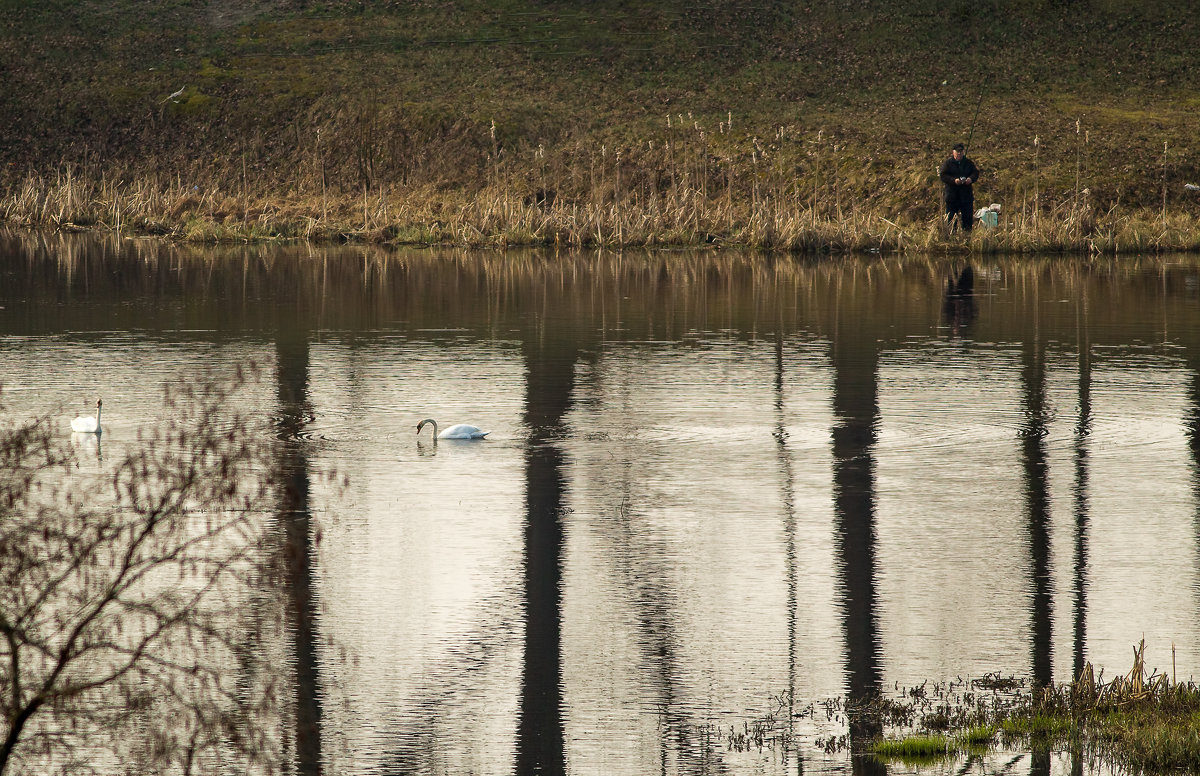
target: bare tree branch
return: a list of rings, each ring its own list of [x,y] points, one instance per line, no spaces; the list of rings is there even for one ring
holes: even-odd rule
[[[270,451],[247,419],[228,410],[245,381],[241,375],[231,381],[208,381],[167,394],[170,422],[112,465],[107,487],[96,487],[95,476],[78,473],[73,452],[54,435],[47,417],[0,426],[0,776],[16,763],[41,772],[75,772],[96,747],[106,746],[114,757],[132,756],[148,770],[192,773],[233,756],[261,764],[279,761],[281,745],[261,722],[277,703],[276,678],[243,646],[282,621],[276,590],[263,587],[263,506],[271,496]],[[248,599],[268,605],[247,610]]]

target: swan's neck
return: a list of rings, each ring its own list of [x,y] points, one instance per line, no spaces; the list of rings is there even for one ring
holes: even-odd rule
[[[437,423],[434,419],[430,418],[422,421],[418,428],[418,434],[424,426],[428,424],[432,426],[432,432],[433,438],[436,442],[438,431]]]
[[[97,408],[96,419],[97,427],[99,427],[101,418],[102,407],[102,403],[98,402]]]

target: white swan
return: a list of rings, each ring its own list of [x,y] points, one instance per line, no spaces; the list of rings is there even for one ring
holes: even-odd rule
[[[102,428],[100,422],[102,404],[102,400],[97,400],[97,412],[95,416],[83,416],[77,417],[71,421],[72,432],[102,434]]]
[[[416,425],[418,435],[426,424],[432,424],[434,439],[456,439],[465,440],[485,438],[490,432],[485,432],[474,426],[465,424],[457,424],[449,427],[439,433],[436,421],[428,417]]]

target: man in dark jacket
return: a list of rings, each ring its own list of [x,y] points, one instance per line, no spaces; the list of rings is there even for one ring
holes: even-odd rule
[[[955,215],[958,215],[960,224],[964,234],[969,235],[973,224],[973,185],[979,177],[979,171],[975,164],[965,156],[965,145],[957,142],[953,147],[951,156],[943,162],[939,170],[939,176],[944,185],[944,200],[948,225],[953,232]]]

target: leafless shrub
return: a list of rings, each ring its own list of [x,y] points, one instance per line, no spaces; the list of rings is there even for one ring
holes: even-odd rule
[[[217,762],[271,772],[279,761],[280,727],[270,723],[280,677],[261,663],[282,630],[282,610],[265,581],[260,544],[267,534],[263,511],[272,487],[267,446],[245,418],[230,410],[231,398],[247,379],[241,374],[231,382],[208,381],[167,396],[170,419],[99,476],[86,471],[49,417],[0,423],[0,774],[28,772],[215,772]]]

